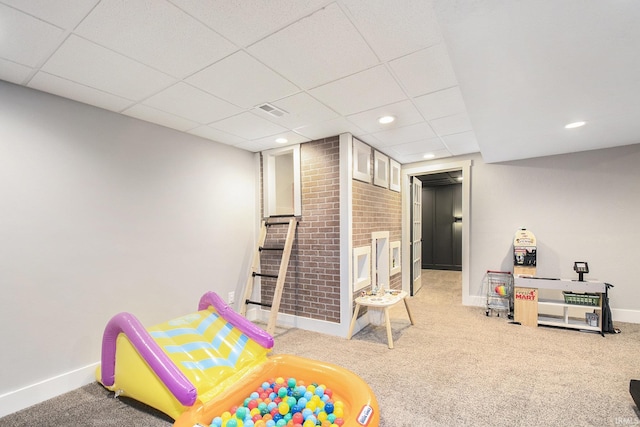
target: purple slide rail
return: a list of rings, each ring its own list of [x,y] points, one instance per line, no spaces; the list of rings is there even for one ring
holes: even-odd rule
[[[134,347],[154,372],[181,404],[188,406],[195,404],[197,397],[197,389],[185,376],[155,341],[136,317],[129,313],[124,312],[116,315],[107,323],[103,336],[101,360],[101,381],[106,386],[112,386],[115,382],[115,367],[116,341],[119,334],[124,333]],[[250,338],[265,348],[270,349],[274,346],[273,337],[234,311],[214,292],[208,292],[202,296],[198,307],[199,311],[207,309],[209,306],[213,306],[220,316]]]

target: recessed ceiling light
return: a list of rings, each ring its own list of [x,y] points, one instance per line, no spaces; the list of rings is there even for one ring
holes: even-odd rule
[[[380,118],[379,118],[378,122],[381,124],[387,124],[392,123],[395,119],[395,117],[393,116],[384,116]]]
[[[436,156],[432,153],[428,153],[423,156],[424,159],[431,159],[435,157]]]
[[[463,181],[463,176],[460,176],[456,178],[458,181]]]
[[[281,137],[275,140],[276,143],[280,143],[283,144],[288,142],[289,141],[285,138]]]
[[[584,121],[576,121],[578,122],[573,122],[566,125],[565,126],[566,129],[571,129],[580,127],[585,125],[587,123]]]

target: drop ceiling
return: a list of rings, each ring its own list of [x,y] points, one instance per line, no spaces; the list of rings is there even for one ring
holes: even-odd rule
[[[640,5],[636,1],[564,0],[480,0],[472,1],[432,0],[268,0],[0,0],[0,79],[53,94],[253,152],[282,146],[274,140],[285,137],[289,145],[348,132],[403,164],[422,160],[427,153],[440,158],[479,152],[488,163],[640,143],[640,25]],[[588,125],[572,130],[563,129],[566,123],[584,119]],[[285,113],[273,116],[259,106],[266,104]],[[395,122],[383,125],[376,120],[385,115],[395,116]]]

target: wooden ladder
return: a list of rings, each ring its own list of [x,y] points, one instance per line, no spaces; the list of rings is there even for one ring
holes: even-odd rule
[[[247,308],[249,304],[258,305],[264,307],[270,307],[270,314],[266,330],[269,334],[273,335],[275,331],[276,322],[286,277],[287,270],[296,230],[297,224],[297,218],[292,216],[272,216],[262,221],[262,226],[251,268],[251,272],[247,281],[243,303],[240,312],[241,315],[246,316]],[[272,302],[266,303],[251,300],[256,277],[264,277],[276,279],[275,289]],[[260,259],[263,251],[282,251],[278,274],[266,274],[260,272]],[[288,224],[287,234],[283,246],[271,247],[265,247],[265,243],[267,239],[268,231],[271,227]]]

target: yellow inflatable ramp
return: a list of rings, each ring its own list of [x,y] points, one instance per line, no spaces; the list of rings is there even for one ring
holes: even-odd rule
[[[172,417],[175,421],[174,427],[209,426],[214,418],[233,407],[242,405],[244,399],[269,379],[279,377],[293,377],[308,383],[325,384],[334,391],[334,398],[344,402],[344,426],[379,426],[379,411],[375,397],[368,385],[352,372],[337,366],[299,357],[286,355],[267,357],[267,353],[273,346],[273,337],[235,312],[216,293],[208,292],[201,298],[197,312],[146,329],[131,313],[119,313],[108,322],[103,335],[101,364],[96,373],[97,380],[105,387],[120,396],[126,396],[144,403]]]

